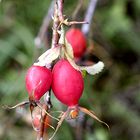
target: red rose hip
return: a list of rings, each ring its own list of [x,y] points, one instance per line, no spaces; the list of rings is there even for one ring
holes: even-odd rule
[[[79,113],[80,111],[87,114],[98,121],[108,126],[105,122],[101,121],[95,114],[94,112],[87,109],[78,105],[79,100],[82,95],[84,87],[84,83],[81,72],[74,69],[68,61],[69,60],[61,59],[55,64],[52,72],[53,76],[52,87],[54,94],[59,101],[68,106],[67,110],[66,111],[61,113],[60,118],[60,119],[56,128],[55,131],[52,136],[49,140],[52,140],[53,136],[54,137],[65,118],[76,119],[79,115]]]
[[[55,65],[52,72],[53,76],[52,87],[52,91],[53,89],[54,94],[57,98],[60,101],[64,104],[68,106],[72,106],[77,105],[80,98],[83,92],[84,87],[84,83],[81,72],[74,69],[68,61],[64,59],[60,59]]]
[[[50,70],[48,68],[39,66],[31,66],[28,70],[26,76],[26,88],[28,92],[29,96],[33,96],[35,100],[40,100],[40,99],[50,88],[52,81],[52,74]]]
[[[74,28],[72,28],[66,32],[66,37],[67,41],[71,44],[72,47],[74,52],[74,56],[77,58],[81,58],[79,57],[83,56],[84,53],[86,49],[86,39],[84,35],[80,29]]]

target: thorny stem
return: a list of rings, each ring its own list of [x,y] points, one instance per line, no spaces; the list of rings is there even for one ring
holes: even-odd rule
[[[58,5],[58,12],[59,20],[62,21],[64,20],[63,13],[63,8],[64,0],[59,0],[57,1]]]
[[[53,30],[52,43],[52,48],[56,47],[58,43],[59,39],[58,28],[60,21],[59,22],[58,11],[58,4],[56,1],[55,5],[54,10],[53,25]]]
[[[35,46],[38,48],[40,48],[43,41],[47,44],[48,41],[45,40],[47,40],[46,35],[46,33],[48,29],[48,27],[51,21],[51,17],[52,13],[53,13],[55,0],[52,0],[51,5],[50,3],[50,7],[44,19],[43,20],[43,21],[38,34],[36,38],[35,39]],[[68,23],[67,25],[70,26],[76,24],[83,24],[87,23],[86,21],[89,21],[87,22],[91,23],[92,16],[93,16],[97,1],[98,0],[91,0],[89,4],[88,10],[87,10],[85,18],[85,21],[82,22],[78,22],[74,21]],[[57,0],[58,10],[57,9],[58,13],[57,16],[59,17],[59,21],[64,21],[63,10],[63,6],[64,0]],[[72,19],[74,19],[79,11],[79,10],[81,7],[83,3],[83,0],[79,0],[78,5],[76,8],[76,9],[72,17],[74,18]],[[54,35],[52,36],[55,36],[53,40],[56,40],[51,44],[55,44],[51,46],[56,46],[57,43],[54,43],[57,42],[58,42],[59,34],[58,35],[56,31],[54,31]],[[84,31],[86,35],[87,34],[89,30],[90,25],[91,24],[87,25],[83,25],[82,27],[83,33]],[[55,21],[53,27],[55,30],[55,27],[58,27],[58,22]]]
[[[57,47],[58,46],[58,42],[60,37],[58,31],[60,28],[60,22],[61,24],[64,20],[63,12],[63,8],[64,0],[57,0],[55,4],[54,12],[54,16],[53,19],[54,17],[53,21],[54,19],[53,26],[53,31],[52,44],[52,48]]]
[[[59,40],[60,36],[58,32],[61,26],[59,25],[64,24],[65,24],[69,26],[73,24],[76,24],[83,23],[81,24],[86,23],[88,22],[76,22],[78,21],[67,22],[67,20],[64,20],[63,12],[63,8],[64,0],[57,0],[55,4],[54,3],[54,8],[53,23],[53,29],[52,44],[52,48],[59,46]],[[39,139],[37,140],[41,140],[43,139],[44,131],[44,121],[46,117],[46,115],[48,114],[44,113],[48,111],[48,108],[46,108],[47,106],[45,107],[45,111],[42,110],[42,120],[40,128],[39,137],[38,137]],[[58,124],[55,131],[53,135],[50,139],[52,139],[56,133],[58,129],[61,125],[61,124],[65,118],[67,113],[65,112],[62,116],[58,123]],[[89,18],[87,15],[85,18],[85,21],[89,20]],[[88,26],[88,30],[89,32],[89,27],[91,26]],[[94,6],[91,4],[90,4],[91,6],[88,7]],[[95,5],[94,8],[92,9],[95,9]],[[87,13],[89,14],[88,10]],[[85,26],[82,27],[84,28],[87,26],[83,27]],[[97,0],[93,0],[95,1],[97,1]],[[90,14],[92,15],[91,12]],[[90,21],[91,23],[91,18]],[[94,1],[92,0],[90,0],[92,1]]]
[[[59,46],[58,42],[60,37],[58,32],[62,24],[69,26],[76,24],[88,24],[88,22],[86,21],[70,21],[69,23],[68,19],[64,19],[63,10],[63,8],[64,0],[57,0],[55,4],[54,15],[53,31],[52,44],[52,48]]]

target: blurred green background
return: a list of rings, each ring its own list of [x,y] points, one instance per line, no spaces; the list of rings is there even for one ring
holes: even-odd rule
[[[105,127],[88,116],[81,117],[76,123],[76,127],[65,121],[54,139],[59,140],[136,140],[140,140],[140,0],[99,0],[96,9],[90,30],[88,39],[90,47],[90,42],[94,42],[94,52],[90,52],[98,56],[101,60],[105,62],[106,66],[103,72],[94,76],[87,76],[85,79],[85,90],[79,104],[88,108],[94,110],[101,119],[108,123],[110,127],[110,131]],[[28,97],[25,87],[25,82],[24,78],[27,70],[33,63],[40,54],[46,50],[45,46],[40,49],[36,48],[34,44],[34,39],[36,36],[42,23],[42,21],[48,10],[51,1],[45,0],[40,1],[38,0],[2,0],[0,3],[0,107],[0,140],[32,140],[36,139],[36,134],[33,130],[31,125],[29,122],[30,116],[28,108],[17,110],[19,109],[9,111],[2,109],[2,105],[13,105],[27,99]],[[71,20],[71,16],[79,1],[71,0],[65,0],[64,12]],[[77,16],[77,19],[83,20],[89,1],[85,1]],[[64,106],[59,103],[53,96],[52,99],[53,105],[55,110],[65,110]],[[50,25],[48,32],[51,32],[52,23]],[[51,43],[50,38],[48,43]]]

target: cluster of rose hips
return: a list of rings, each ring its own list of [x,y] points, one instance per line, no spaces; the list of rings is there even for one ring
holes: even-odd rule
[[[87,109],[78,105],[79,99],[81,98],[84,88],[84,82],[83,78],[82,71],[86,71],[91,74],[93,74],[97,73],[101,71],[103,67],[103,63],[101,62],[98,63],[98,67],[96,64],[94,66],[84,67],[79,67],[75,64],[74,59],[80,58],[85,52],[86,48],[86,39],[84,35],[79,29],[73,28],[69,30],[68,30],[66,34],[66,39],[64,38],[64,34],[62,35],[63,39],[59,42],[62,45],[55,47],[57,48],[52,48],[45,53],[41,56],[39,58],[37,63],[34,63],[34,65],[30,67],[27,73],[26,78],[26,88],[28,92],[29,96],[30,103],[34,106],[35,103],[35,105],[39,105],[41,97],[46,93],[49,94],[49,92],[47,92],[52,90],[55,96],[60,102],[64,104],[68,107],[67,111],[62,113],[59,120],[58,124],[53,135],[50,139],[54,136],[56,132],[65,118],[70,117],[68,118],[74,119],[78,117],[79,113],[79,111],[81,111],[89,115],[95,119],[102,123],[107,124],[103,122],[98,118],[95,116],[94,112]],[[53,61],[53,65],[51,65],[52,63]]]
[[[78,103],[79,97],[80,99],[82,92],[83,94],[84,84],[82,74],[81,72],[77,70],[72,67],[68,60],[63,58],[64,59],[60,59],[54,66],[52,70],[44,66],[38,66],[34,65],[29,68],[26,77],[26,88],[28,92],[30,97],[32,96],[36,101],[41,99],[40,98],[51,88],[52,88],[53,92],[58,99],[63,103],[67,105],[75,105],[75,102]],[[86,40],[83,33],[78,29],[72,28],[66,33],[66,37],[68,41],[71,45],[73,49],[75,58],[80,58],[84,53],[86,49]],[[72,97],[72,101],[69,100],[71,100],[70,96]],[[62,99],[65,98],[67,99]]]
[[[49,49],[38,58],[38,62],[34,63],[28,70],[26,76],[26,88],[28,92],[29,97],[29,101],[23,102],[11,108],[13,108],[27,104],[30,104],[30,108],[32,120],[32,124],[36,131],[40,131],[48,126],[56,130],[50,140],[54,137],[54,136],[65,118],[76,119],[78,116],[80,111],[85,113],[89,115],[93,118],[102,123],[108,126],[107,124],[102,121],[96,116],[94,112],[78,105],[78,103],[83,93],[84,87],[83,73],[87,72],[88,73],[93,75],[100,72],[103,69],[104,65],[101,61],[91,66],[78,66],[75,62],[76,59],[78,59],[84,55],[86,48],[86,39],[84,35],[80,30],[81,29],[72,28],[66,32],[65,36],[65,30],[62,24],[58,45]],[[60,102],[68,107],[66,111],[61,113],[58,118],[51,116],[51,108],[50,93],[51,91]],[[56,128],[50,125],[50,116],[58,121]],[[37,106],[42,111],[37,115],[33,116],[33,111]],[[41,97],[47,95],[47,99],[45,103],[41,101]],[[44,119],[42,117],[45,112]]]

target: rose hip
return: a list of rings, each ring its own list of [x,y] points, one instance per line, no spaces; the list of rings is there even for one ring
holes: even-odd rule
[[[67,40],[71,45],[72,46],[75,58],[80,58],[85,53],[86,47],[86,39],[84,35],[80,29],[74,28],[72,28],[66,32],[66,38]]]
[[[77,118],[79,115],[79,111],[83,112],[87,114],[98,121],[108,126],[105,122],[101,121],[95,114],[94,112],[87,109],[78,105],[79,100],[82,95],[84,87],[84,83],[81,72],[76,70],[66,59],[61,59],[55,64],[52,72],[53,76],[52,87],[54,94],[59,101],[68,106],[68,107],[67,111],[62,113],[60,117],[60,119],[54,133],[50,139],[48,140],[52,140],[52,139],[55,135],[65,118],[68,118],[66,117],[73,119]]]
[[[26,76],[26,88],[28,92],[29,96],[34,96],[32,97],[36,100],[40,100],[40,99],[50,88],[52,81],[52,74],[50,70],[48,68],[39,66],[31,66],[28,70]]]
[[[82,94],[84,87],[84,83],[81,72],[74,69],[68,61],[64,59],[60,59],[55,65],[52,72],[53,76],[52,87],[52,91],[53,89],[54,94],[58,100],[59,100],[64,104],[68,106],[72,106],[77,105],[80,98]]]

